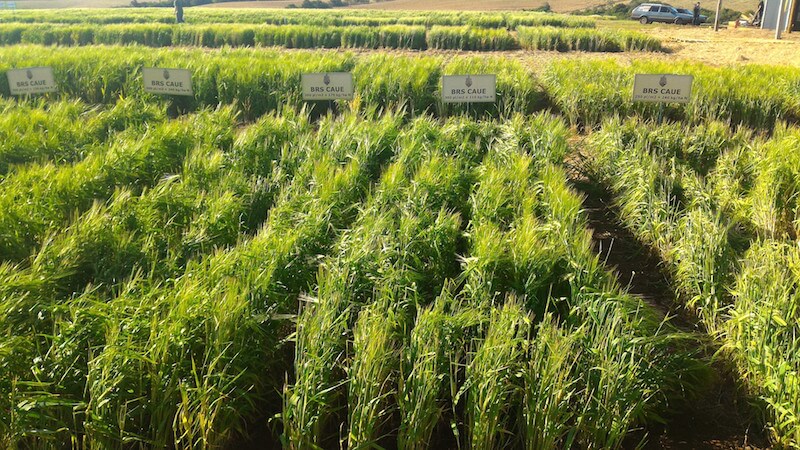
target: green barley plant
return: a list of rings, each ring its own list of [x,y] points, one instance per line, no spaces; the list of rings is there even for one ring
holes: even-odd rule
[[[530,334],[531,320],[521,303],[510,297],[500,309],[494,309],[491,314],[485,336],[471,360],[466,370],[466,379],[459,395],[467,395],[466,406],[469,431],[469,447],[478,449],[505,448],[509,443],[511,423],[508,419],[519,405],[515,402],[521,397],[522,384],[520,378],[520,373],[525,355],[525,340]]]
[[[9,104],[4,106],[0,123],[0,133],[2,137],[0,148],[0,176],[4,175],[15,166],[22,166],[29,163],[50,161],[60,164],[78,161],[86,156],[115,133],[127,129],[138,129],[146,123],[153,125],[164,119],[164,112],[156,106],[148,105],[135,99],[123,98],[114,105],[108,108],[91,107],[79,101],[61,101],[50,105],[40,102]]]
[[[797,170],[795,150],[797,148],[800,136],[796,129],[779,129],[770,141],[752,150],[753,172],[752,190],[745,193],[747,205],[746,210],[753,226],[761,236],[776,239],[797,239],[800,221],[798,205],[799,186],[800,175]]]
[[[108,199],[117,188],[126,187],[137,190],[157,184],[159,179],[180,169],[185,157],[190,154],[195,145],[206,142],[226,148],[232,139],[230,128],[236,116],[231,109],[222,109],[217,112],[208,111],[179,121],[164,123],[149,130],[143,136],[131,129],[129,138],[111,142],[103,151],[97,151],[76,164],[62,167],[49,164],[28,166],[3,180],[4,195],[0,196],[0,202],[6,210],[0,222],[0,252],[4,260],[20,260],[30,254],[32,248],[41,244],[47,234],[66,225],[73,214],[89,209],[95,201]]]
[[[688,106],[666,108],[667,126],[652,123],[657,107],[630,103],[629,85],[636,71],[664,72],[665,62],[560,62],[534,69],[496,58],[276,50],[258,46],[381,48],[428,47],[431,37],[456,48],[501,48],[545,25],[550,34],[575,37],[574,48],[629,47],[598,38],[591,21],[537,13],[408,13],[339,11],[198,11],[186,27],[171,26],[169,10],[19,13],[16,24],[0,11],[0,41],[79,46],[100,39],[112,45],[65,48],[17,44],[0,50],[0,169],[0,445],[5,448],[220,449],[259,440],[292,448],[429,448],[434,447],[621,448],[634,430],[646,428],[708,386],[707,334],[681,332],[643,299],[628,294],[594,251],[582,197],[571,188],[562,162],[577,145],[585,153],[589,178],[608,190],[621,223],[662,258],[675,290],[732,359],[750,393],[759,398],[776,444],[797,446],[797,268],[796,109],[797,70],[751,66],[735,71],[680,62],[674,69],[696,76],[696,95]],[[498,105],[465,108],[440,105],[437,92],[441,74],[497,73]],[[167,65],[192,69],[196,96],[181,107],[142,91],[140,67]],[[305,104],[299,88],[300,73],[353,71],[357,94],[353,101]],[[37,99],[9,97],[6,69],[52,65],[63,91]],[[592,134],[578,141],[568,123]],[[775,81],[758,92],[750,87],[765,79]]]
[[[280,410],[280,399],[274,394],[281,384],[284,363],[281,358],[281,319],[271,320],[273,313],[288,314],[288,302],[306,288],[316,269],[314,256],[332,239],[329,224],[345,228],[354,206],[390,152],[398,121],[392,115],[365,128],[358,118],[322,121],[319,135],[296,150],[301,154],[310,153],[278,200],[268,220],[256,236],[238,246],[189,263],[183,275],[163,284],[136,277],[124,285],[112,299],[102,302],[99,334],[78,335],[64,361],[45,359],[42,364],[49,377],[63,377],[64,370],[76,384],[74,390],[56,393],[81,403],[77,425],[62,428],[74,436],[82,435],[88,444],[116,448],[124,442],[158,442],[181,448],[214,445],[243,435],[247,422],[256,416],[271,415]],[[88,329],[56,308],[41,307],[31,298],[32,326],[46,328],[53,319],[60,329]],[[51,413],[46,403],[18,413],[28,418]],[[27,319],[9,316],[2,328],[24,327]],[[70,355],[90,355],[90,361],[70,363]],[[3,300],[3,308],[12,307],[18,297],[11,296]],[[102,328],[104,323],[116,323],[116,331],[107,333]],[[88,302],[91,290],[74,301]],[[260,351],[244,350],[253,344]],[[34,317],[38,311],[47,321]],[[66,336],[57,330],[52,336]]]
[[[573,51],[596,52],[653,51],[662,51],[662,43],[657,39],[641,33],[629,31],[615,31],[579,28],[534,27],[519,27],[517,30],[520,48],[531,50],[543,50],[564,52]]]
[[[402,330],[405,322],[402,306],[403,300],[390,291],[383,291],[375,302],[362,310],[353,329],[353,359],[348,370],[348,449],[374,448],[390,431],[389,424],[396,407],[393,400],[396,394],[397,379],[399,372]]]
[[[353,68],[353,75],[361,101],[365,104],[376,104],[381,101],[387,105],[393,104],[407,108],[408,112],[413,115],[422,114],[431,110],[436,101],[435,92],[441,72],[441,64],[440,60],[428,57],[418,58],[382,54],[368,56]],[[397,69],[403,67],[402,71]]]
[[[293,449],[305,449],[323,447],[331,436],[336,436],[334,417],[342,401],[338,398],[343,395],[345,379],[334,374],[343,370],[341,366],[345,357],[347,333],[351,301],[347,287],[351,278],[341,272],[323,271],[319,274],[317,290],[313,298],[302,299],[295,340],[295,381],[285,390],[282,418],[284,426],[284,445]]]
[[[800,391],[797,375],[798,362],[797,313],[798,254],[795,246],[784,242],[759,239],[746,253],[732,291],[736,303],[727,314],[728,319],[723,326],[726,337],[726,348],[731,351],[750,389],[760,394],[769,407],[768,423],[777,444],[792,448],[797,444],[800,430],[797,425],[798,410],[797,401]]]
[[[436,25],[468,25],[485,28],[504,28],[513,29],[519,26],[550,26],[570,28],[591,28],[595,26],[594,20],[559,14],[520,11],[488,14],[484,12],[458,11],[405,11],[401,14],[389,11],[344,9],[320,11],[308,10],[222,9],[199,9],[193,11],[188,20],[189,24],[264,24],[279,25],[348,26],[419,25],[429,27]],[[43,10],[34,14],[25,10],[0,12],[0,23],[29,24],[174,24],[174,14],[160,9],[136,9],[115,8],[113,12],[101,12],[91,9],[77,9],[66,12]]]
[[[453,299],[447,287],[431,306],[419,312],[408,343],[404,347],[397,401],[401,418],[397,440],[399,448],[412,449],[430,448],[432,436],[445,412],[452,413],[453,401],[458,391],[458,379],[453,378],[452,364],[462,364],[468,342],[478,331],[478,326],[486,319],[480,310],[467,306],[463,306]]]
[[[568,448],[572,446],[575,438],[574,420],[576,412],[573,406],[575,398],[580,392],[580,377],[576,372],[576,366],[581,357],[581,349],[578,343],[579,332],[569,333],[559,328],[552,314],[547,314],[539,323],[534,337],[529,343],[530,360],[522,367],[523,389],[523,404],[521,409],[522,437],[525,448],[529,450],[541,450],[555,448]]]
[[[580,61],[557,62],[545,69],[542,78],[554,102],[571,123],[589,128],[596,128],[607,118],[638,116],[653,120],[660,114],[658,107],[652,104],[632,102],[630,91],[635,73],[681,73],[695,76],[694,90],[691,102],[685,107],[667,106],[663,115],[669,120],[684,120],[695,125],[708,121],[723,121],[733,126],[743,125],[760,130],[772,130],[779,120],[796,120],[800,111],[789,93],[798,80],[798,73],[788,68],[768,68],[755,66],[733,71],[722,68],[713,68],[694,63],[668,64],[652,61],[636,61],[627,68],[613,61],[584,62]],[[778,82],[760,90],[754,82],[760,77],[777,78]]]
[[[428,31],[427,40],[428,47],[434,49],[463,50],[488,51],[507,50],[512,50],[518,48],[519,44],[513,36],[505,30],[490,29],[482,28],[473,28],[468,26],[460,27],[450,27],[434,26]]]

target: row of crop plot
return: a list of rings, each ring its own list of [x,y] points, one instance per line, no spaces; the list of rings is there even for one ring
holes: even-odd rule
[[[132,99],[123,99],[107,107],[95,105],[88,105],[78,100],[66,100],[49,103],[45,101],[18,102],[6,99],[0,103],[0,179],[4,178],[12,166],[19,166],[35,162],[71,163],[84,159],[93,149],[119,133],[125,131],[132,132],[145,126],[154,125],[165,119],[165,110],[156,104],[150,104]]]
[[[550,65],[541,74],[541,79],[556,107],[571,124],[587,130],[597,127],[610,117],[640,117],[646,119],[657,119],[662,105],[651,103],[633,103],[631,97],[634,75],[638,73],[675,73],[695,76],[691,101],[687,105],[667,104],[663,112],[664,119],[697,125],[712,121],[721,121],[732,127],[741,126],[770,132],[780,120],[796,123],[800,120],[800,71],[793,67],[747,65],[739,67],[714,67],[694,62],[676,62],[634,61],[628,64],[612,61],[580,61],[574,60]]]
[[[800,352],[798,348],[798,285],[799,281],[797,236],[800,219],[798,215],[800,131],[794,126],[778,125],[771,136],[761,136],[745,129],[733,132],[726,124],[711,122],[689,130],[670,125],[660,126],[637,120],[611,120],[597,133],[589,138],[588,151],[591,155],[589,172],[614,193],[621,220],[641,240],[659,252],[674,277],[676,290],[700,319],[709,332],[721,340],[724,352],[734,360],[746,385],[767,404],[769,426],[778,444],[793,449],[800,441],[798,372],[800,368]]]
[[[623,221],[640,239],[658,251],[672,271],[679,294],[726,347],[751,391],[765,400],[775,439],[788,446],[798,443],[796,317],[797,157],[797,70],[754,66],[734,70],[686,64],[678,68],[696,76],[694,100],[685,108],[667,107],[665,116],[678,122],[661,127],[649,121],[658,111],[626,99],[633,72],[662,70],[662,63],[558,63],[533,71],[503,59],[360,56],[304,52],[151,50],[123,48],[49,49],[29,47],[1,51],[7,66],[53,65],[65,88],[63,97],[0,100],[0,258],[0,408],[0,447],[219,447],[264,438],[285,446],[443,448],[619,448],[630,431],[657,420],[705,386],[709,374],[695,337],[676,332],[647,305],[624,294],[593,253],[579,197],[569,190],[559,164],[568,150],[568,122],[589,132],[589,174],[614,193]],[[497,72],[501,103],[484,110],[436,110],[435,89],[441,73]],[[304,108],[296,83],[301,72],[352,70],[365,93],[321,117]],[[197,95],[188,113],[169,119],[167,103],[141,92],[139,66],[166,64],[192,67]],[[766,76],[774,81],[755,97],[756,82]],[[548,107],[564,117],[529,114]],[[639,115],[625,122],[617,115]]]
[[[347,53],[263,50],[259,49],[225,49],[209,51],[194,49],[146,49],[131,47],[46,48],[37,46],[21,46],[0,49],[0,93],[9,96],[5,70],[19,67],[52,66],[61,95],[82,100],[90,104],[116,102],[119,97],[133,97],[159,102],[153,95],[143,93],[141,67],[169,67],[190,69],[193,74],[194,98],[181,102],[187,110],[221,104],[235,104],[247,120],[286,107],[297,109],[303,107],[300,82],[301,74],[313,72],[353,72],[356,98],[353,102],[336,101],[334,109],[402,109],[409,115],[428,113],[439,116],[466,111],[498,117],[549,109],[561,114],[573,125],[588,131],[610,117],[635,115],[645,118],[657,118],[659,105],[631,102],[633,74],[675,72],[695,75],[692,101],[686,106],[667,105],[664,115],[669,119],[698,125],[711,119],[768,131],[781,119],[795,124],[800,118],[800,71],[793,68],[747,66],[735,69],[717,68],[691,63],[668,64],[654,61],[636,62],[629,65],[603,61],[586,62],[554,61],[530,69],[523,60],[501,58],[385,55],[355,55]],[[482,73],[497,75],[497,102],[493,104],[447,105],[441,103],[440,80],[442,75]]]
[[[315,11],[311,10],[227,9],[204,9],[192,8],[186,10],[186,19],[189,24],[259,24],[282,25],[343,26],[351,27],[366,26],[373,27],[391,25],[409,25],[429,27],[437,25],[446,26],[469,26],[481,28],[503,28],[512,30],[522,26],[549,26],[565,28],[595,28],[595,20],[571,16],[530,12],[483,12],[461,11],[413,11],[393,12],[389,11],[343,10]],[[0,11],[0,23],[43,23],[84,24],[175,23],[174,13],[168,8],[118,8],[111,10],[86,9],[19,11]]]
[[[278,350],[272,316],[276,308],[286,311],[291,294],[305,288],[314,272],[315,256],[324,249],[334,231],[347,226],[378,169],[390,155],[400,122],[390,116],[378,121],[347,119],[320,125],[313,132],[306,118],[268,117],[233,136],[230,111],[199,114],[177,125],[177,134],[194,131],[205,136],[182,155],[184,163],[163,168],[148,190],[122,178],[106,203],[96,196],[94,205],[77,216],[26,263],[3,266],[3,328],[13,338],[5,342],[4,367],[12,368],[2,380],[12,406],[34,403],[3,418],[4,439],[11,441],[41,430],[54,431],[69,423],[69,434],[54,436],[54,443],[68,445],[71,433],[93,448],[121,446],[133,436],[143,444],[163,446],[185,432],[188,442],[208,438],[220,440],[254,410],[253,400],[268,395],[283,375],[268,376],[269,371],[281,368],[271,353]],[[34,387],[18,377],[32,369],[42,383]],[[44,344],[54,351],[39,356],[41,366],[26,368]],[[42,394],[57,402],[29,415],[25,409],[36,410]],[[161,154],[151,154],[142,159],[153,167],[159,166]]]
[[[618,447],[632,429],[662,414],[667,405],[697,389],[706,370],[694,353],[694,339],[675,331],[644,303],[623,294],[592,251],[579,197],[570,190],[558,163],[567,151],[568,130],[559,119],[546,115],[477,122],[465,117],[443,119],[350,113],[311,121],[304,113],[267,115],[250,125],[234,127],[234,111],[226,107],[155,125],[139,141],[116,139],[103,154],[105,165],[94,164],[91,156],[79,163],[30,167],[29,185],[14,180],[18,203],[2,213],[4,221],[46,216],[40,242],[23,258],[0,265],[0,386],[6,394],[0,400],[0,442],[9,448],[85,446],[89,448],[159,447],[214,448],[245,440],[253,424],[272,418],[276,432],[262,437],[289,447],[397,445],[407,449],[456,444],[480,448]]]
[[[433,113],[440,115],[469,110],[475,113],[496,115],[531,112],[545,108],[544,93],[534,77],[520,63],[507,61],[501,58],[475,58],[409,57],[380,54],[362,57],[346,53],[296,53],[271,50],[176,50],[121,47],[100,47],[65,49],[24,46],[4,49],[2,66],[0,70],[0,93],[9,93],[5,71],[15,67],[38,66],[52,66],[62,95],[78,98],[89,104],[114,103],[121,97],[135,97],[158,103],[155,96],[144,93],[141,72],[142,67],[161,66],[190,69],[193,74],[194,98],[181,102],[186,110],[221,104],[235,104],[244,117],[251,120],[267,112],[288,108],[299,109],[304,105],[300,82],[301,74],[313,72],[352,72],[356,83],[357,99],[352,102],[338,102],[333,106],[342,108],[402,109],[411,114]],[[497,75],[499,100],[494,104],[478,105],[442,105],[437,92],[442,74],[489,73]]]
[[[404,25],[363,26],[275,25],[222,24],[200,25],[133,24],[103,25],[82,24],[78,25],[36,24],[0,24],[0,45],[30,44],[68,46],[105,45],[130,45],[135,44],[153,47],[188,46],[217,47],[238,47],[337,48],[381,49],[498,51],[524,49],[570,51],[610,52],[633,51],[660,51],[663,47],[658,39],[632,31],[600,30],[589,28],[521,27],[515,32],[502,29],[468,26],[434,26],[428,29],[424,26]]]

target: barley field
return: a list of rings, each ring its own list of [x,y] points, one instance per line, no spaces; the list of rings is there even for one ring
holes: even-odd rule
[[[669,448],[670,427],[714,401],[718,391],[736,391],[735,414],[724,447],[800,448],[800,253],[796,244],[800,222],[800,69],[780,66],[718,66],[658,59],[668,46],[652,36],[628,30],[598,29],[593,19],[525,12],[258,11],[196,9],[191,24],[171,25],[169,9],[0,13],[0,449],[606,449]],[[636,270],[665,272],[669,302],[631,292],[636,280],[621,277],[599,242],[588,202],[603,196],[614,226],[659,262]],[[680,73],[694,75],[693,97],[687,105],[633,103],[630,90],[635,73]],[[442,75],[496,74],[496,102],[452,104],[442,102]],[[353,100],[303,101],[302,74],[352,72]],[[155,67],[190,69],[194,94],[187,98],[145,92],[141,69]],[[35,96],[13,96],[6,72],[27,67],[52,67],[59,91]],[[709,426],[696,447],[709,449],[723,427]],[[539,52],[572,55],[532,64],[524,55]],[[632,62],[583,56],[590,54],[628,54]]]

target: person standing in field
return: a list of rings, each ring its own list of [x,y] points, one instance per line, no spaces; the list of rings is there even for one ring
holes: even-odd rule
[[[698,1],[694,7],[693,14],[693,24],[695,25],[699,25],[700,23],[700,12],[701,8],[699,3]]]
[[[176,19],[176,23],[183,23],[184,19],[183,15],[184,15],[183,9],[182,0],[174,0],[174,4]]]

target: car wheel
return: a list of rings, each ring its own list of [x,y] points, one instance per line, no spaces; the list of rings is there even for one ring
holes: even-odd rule
[[[685,21],[679,18],[676,18],[674,22],[677,25],[685,25],[686,23]]]
[[[648,24],[649,22],[649,21],[648,17],[644,16],[642,16],[639,21],[640,21],[641,24]]]

